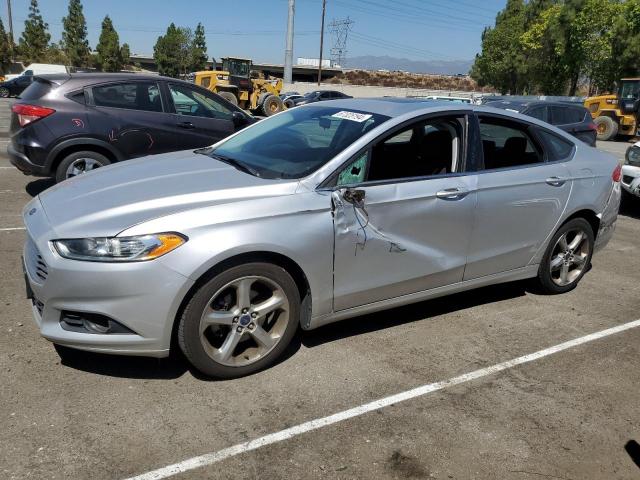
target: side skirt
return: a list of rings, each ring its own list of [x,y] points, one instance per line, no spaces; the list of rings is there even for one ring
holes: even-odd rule
[[[341,320],[379,311],[448,295],[489,285],[521,280],[535,277],[538,272],[539,264],[534,264],[521,268],[460,282],[453,284],[401,296],[355,307],[311,319],[309,326],[304,330],[311,330],[318,327]]]

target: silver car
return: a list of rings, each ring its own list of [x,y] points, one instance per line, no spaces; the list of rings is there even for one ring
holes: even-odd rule
[[[562,293],[573,289],[590,267],[592,254],[608,242],[614,231],[620,199],[620,168],[617,161],[548,124],[518,114],[479,106],[401,99],[371,99],[322,102],[290,110],[257,123],[206,149],[165,154],[113,165],[66,181],[42,193],[24,208],[28,237],[23,251],[28,293],[41,334],[55,344],[98,352],[167,357],[173,337],[194,367],[212,377],[227,378],[249,374],[270,365],[281,355],[299,327],[308,330],[342,319],[491,284],[531,278],[544,293]]]

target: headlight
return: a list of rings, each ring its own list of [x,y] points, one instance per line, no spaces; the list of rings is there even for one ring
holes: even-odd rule
[[[626,153],[625,159],[625,163],[629,165],[640,167],[640,147],[635,146],[631,146]]]
[[[175,249],[187,241],[186,237],[175,233],[161,233],[138,236],[122,237],[101,237],[74,239],[66,239],[56,240],[52,242],[56,250],[62,257],[77,260],[109,262],[120,262],[143,261],[155,259]]]

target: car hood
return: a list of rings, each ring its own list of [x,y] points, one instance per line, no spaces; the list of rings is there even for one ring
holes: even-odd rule
[[[41,193],[39,197],[46,215],[56,235],[60,238],[100,236],[112,236],[136,224],[167,215],[190,209],[256,198],[294,194],[297,187],[298,181],[261,179],[240,171],[233,167],[207,156],[188,151],[151,156],[105,167],[98,170],[69,179]]]

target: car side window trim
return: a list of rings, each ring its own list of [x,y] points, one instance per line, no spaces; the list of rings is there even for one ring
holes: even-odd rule
[[[469,110],[452,110],[454,111],[436,112],[427,114],[410,119],[397,125],[371,141],[357,152],[342,163],[323,181],[316,188],[318,191],[329,190],[331,191],[346,187],[367,186],[372,186],[403,183],[440,178],[456,177],[467,176],[476,172],[465,169],[469,163],[468,158],[471,151],[469,143],[470,118],[473,113]],[[339,186],[335,184],[340,174],[343,170],[384,138],[391,138],[397,133],[404,129],[408,126],[440,117],[462,117],[465,119],[463,127],[462,146],[457,168],[462,171],[434,175],[407,177],[381,180],[367,181],[346,185]]]
[[[542,157],[541,162],[515,166],[510,166],[488,169],[485,168],[484,153],[481,136],[479,134],[475,145],[479,152],[480,161],[478,171],[475,173],[481,174],[497,172],[502,172],[512,170],[517,170],[542,166],[548,163],[548,157],[545,146],[546,146],[535,133],[535,129],[536,125],[521,121],[508,116],[495,113],[478,112],[473,114],[477,120],[479,126],[481,117],[486,118],[494,118],[500,121],[509,122],[524,128],[521,129],[531,138],[534,147]]]

